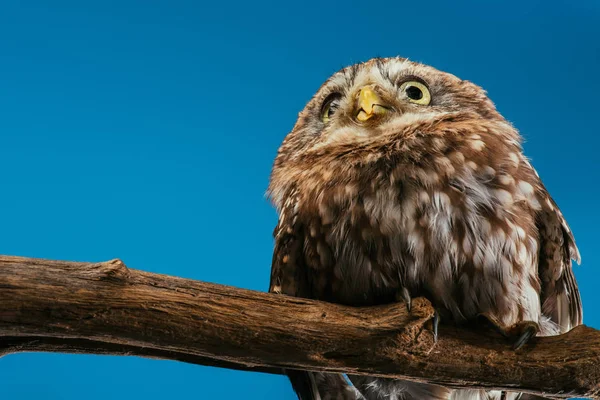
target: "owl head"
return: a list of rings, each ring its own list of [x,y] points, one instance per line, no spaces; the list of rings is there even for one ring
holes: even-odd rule
[[[322,171],[326,170],[329,162],[343,158],[346,163],[362,163],[361,171],[367,171],[363,165],[393,151],[395,156],[412,153],[423,154],[428,151],[423,145],[424,141],[411,143],[411,139],[433,135],[440,136],[459,128],[467,119],[472,126],[493,123],[503,125],[497,130],[512,140],[518,141],[517,134],[496,110],[483,89],[474,84],[428,66],[397,57],[374,59],[342,69],[329,78],[319,89],[300,114],[295,125],[280,148],[273,170],[271,189],[284,179],[288,187],[292,181],[304,178],[310,179],[310,171],[318,167]],[[445,129],[438,129],[441,123]]]

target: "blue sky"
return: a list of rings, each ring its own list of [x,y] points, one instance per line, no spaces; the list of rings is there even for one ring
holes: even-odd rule
[[[3,1],[0,7],[0,166],[3,195],[0,199],[0,254],[98,262],[118,257],[133,268],[259,290],[267,289],[276,214],[263,195],[277,148],[306,102],[329,75],[345,65],[375,57],[400,55],[435,66],[485,87],[501,112],[521,130],[526,140],[525,149],[572,226],[583,256],[583,266],[575,268],[582,292],[586,324],[600,328],[600,293],[595,285],[600,275],[597,239],[600,166],[597,151],[600,141],[597,121],[600,61],[600,6],[593,0],[577,2],[520,1],[410,2],[284,2],[102,1]],[[207,398],[294,399],[288,382],[282,377],[136,358],[49,354],[16,354],[0,359],[0,399],[120,399]]]

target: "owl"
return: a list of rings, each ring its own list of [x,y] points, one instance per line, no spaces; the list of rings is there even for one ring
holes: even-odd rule
[[[501,116],[482,88],[431,67],[400,58],[378,58],[342,69],[327,80],[300,113],[297,122],[280,147],[273,166],[268,193],[279,213],[269,291],[353,306],[364,306],[403,301],[419,296],[427,297],[436,309],[436,319],[459,324],[484,318],[513,341],[517,349],[533,336],[556,335],[567,331],[582,322],[582,305],[570,261],[580,259],[571,230],[528,159],[523,154],[519,132]],[[527,396],[516,393],[453,390],[431,385],[371,377],[348,376],[352,384],[342,375],[286,371],[299,399],[523,399]]]

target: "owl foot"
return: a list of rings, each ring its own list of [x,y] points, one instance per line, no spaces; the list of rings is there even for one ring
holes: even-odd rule
[[[508,328],[503,324],[500,321],[494,314],[488,313],[480,313],[479,316],[480,320],[486,325],[490,326],[493,330],[505,337],[508,338],[511,336],[509,328]]]
[[[405,302],[407,310],[410,314],[412,305],[412,299],[409,292],[407,288],[402,288],[397,297],[397,299]],[[440,314],[436,308],[432,320],[432,328],[434,339],[434,343],[437,343],[438,337],[438,331],[440,320]]]
[[[518,350],[523,347],[527,343],[528,343],[530,339],[536,336],[540,329],[539,324],[533,321],[524,321],[517,324],[513,329],[520,332],[518,339],[514,342],[513,346],[513,350]]]
[[[506,326],[494,315],[490,313],[483,313],[479,315],[486,320],[492,328],[503,336],[510,339],[515,337],[517,338],[513,343],[513,350],[518,350],[524,346],[532,337],[536,336],[540,329],[538,323],[531,321],[523,321],[511,326]]]

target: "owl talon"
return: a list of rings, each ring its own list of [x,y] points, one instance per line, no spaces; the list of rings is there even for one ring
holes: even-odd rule
[[[438,331],[440,319],[440,317],[439,313],[436,309],[435,311],[432,322],[432,327],[434,339],[434,343],[437,343],[438,339]]]
[[[531,340],[531,338],[535,337],[539,331],[539,325],[532,321],[526,321],[521,323],[520,323],[518,328],[521,332],[517,340],[514,342],[513,347],[515,351],[520,349]]]
[[[401,296],[404,302],[406,303],[407,310],[410,314],[412,307],[412,299],[409,292],[407,288],[403,288],[402,291]]]

